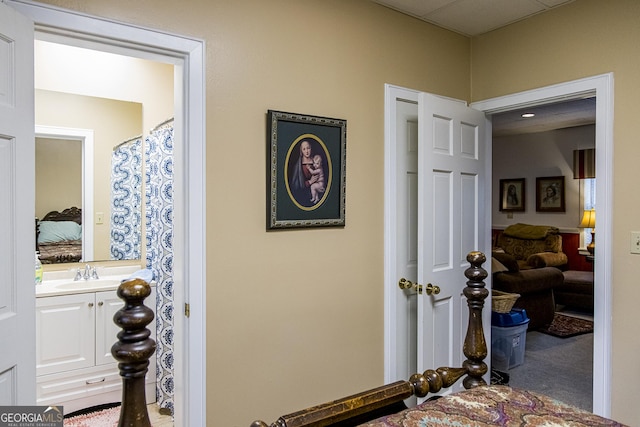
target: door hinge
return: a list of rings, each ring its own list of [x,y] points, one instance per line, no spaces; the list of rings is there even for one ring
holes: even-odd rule
[[[185,311],[185,315],[188,319],[190,316],[190,305],[189,303],[185,303],[185,308],[184,313]]]

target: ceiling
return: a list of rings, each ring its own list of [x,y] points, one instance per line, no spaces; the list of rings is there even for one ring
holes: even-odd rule
[[[493,136],[501,136],[550,131],[551,130],[594,124],[596,119],[596,97],[565,101],[501,113],[492,115],[492,122]],[[534,113],[534,117],[525,118],[521,117],[523,113]]]
[[[374,2],[433,24],[470,37],[479,35],[564,5],[572,2],[575,0],[372,0]]]
[[[371,0],[374,2],[427,22],[470,37],[476,36],[570,3],[575,0]],[[595,97],[561,102],[519,110],[492,115],[493,135],[499,136],[548,131],[563,128],[586,125],[595,123]],[[532,112],[536,115],[531,118],[520,117],[525,112]]]

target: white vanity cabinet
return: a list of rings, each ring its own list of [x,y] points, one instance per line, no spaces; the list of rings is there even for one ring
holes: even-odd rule
[[[111,347],[117,340],[117,333],[121,330],[113,321],[113,316],[123,305],[123,301],[117,297],[115,289],[104,291],[79,293],[41,297],[36,299],[36,361],[37,405],[63,405],[66,414],[83,408],[106,403],[119,402],[121,398],[122,380],[119,374],[117,363],[111,355]],[[155,402],[156,356],[152,355],[147,376],[146,398],[148,403]],[[145,304],[155,312],[155,287],[152,287],[152,294],[145,300]],[[151,336],[155,341],[155,317],[153,322],[147,326],[151,332]]]

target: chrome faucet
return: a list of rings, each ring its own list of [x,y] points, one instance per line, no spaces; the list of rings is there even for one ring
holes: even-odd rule
[[[86,264],[84,269],[84,273],[79,267],[76,271],[75,278],[74,276],[74,281],[95,279],[99,279],[99,278],[96,267],[92,267],[88,264]]]

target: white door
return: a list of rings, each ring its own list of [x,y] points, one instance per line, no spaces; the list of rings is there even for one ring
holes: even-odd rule
[[[461,351],[468,315],[462,289],[465,285],[466,254],[472,250],[489,250],[489,212],[490,186],[484,181],[489,169],[490,150],[487,120],[482,113],[469,109],[461,102],[388,85],[386,89],[386,137],[385,264],[385,350],[385,383],[408,379],[411,374],[442,366],[461,366],[463,356]],[[400,277],[423,285],[423,294],[416,294],[415,289],[398,289]],[[426,295],[424,287],[428,283],[440,286],[439,295]],[[488,337],[489,316],[485,309],[484,327]]]
[[[425,93],[419,93],[418,182],[418,282],[424,286],[430,283],[440,288],[439,293],[418,295],[417,329],[418,339],[418,372],[442,366],[460,367],[465,358],[461,351],[468,323],[468,311],[466,301],[462,291],[466,284],[464,273],[469,265],[465,258],[469,252],[477,250],[487,251],[489,208],[486,177],[489,165],[486,140],[486,119],[484,113],[468,108],[465,103]]]
[[[0,405],[33,405],[35,401],[35,286],[34,282],[35,224],[33,215],[24,215],[25,212],[35,212],[35,174],[33,161],[35,149],[34,136],[33,23],[3,3],[0,3],[0,184],[2,199],[0,203],[0,303],[0,340],[2,347],[0,354]]]

